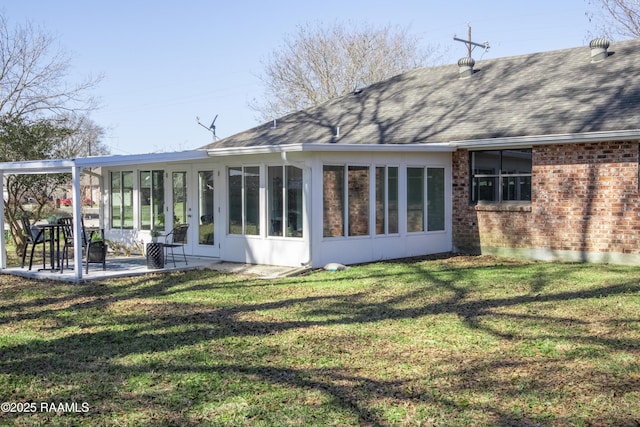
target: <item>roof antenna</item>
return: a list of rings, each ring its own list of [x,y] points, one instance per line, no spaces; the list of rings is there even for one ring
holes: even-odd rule
[[[215,122],[218,116],[217,113],[209,127],[208,127],[203,124],[200,122],[200,118],[196,116],[196,120],[199,125],[212,132],[213,139],[214,143],[217,139]]]
[[[467,57],[471,59],[471,54],[474,47],[480,47],[484,49],[485,53],[489,50],[490,46],[488,41],[486,41],[482,44],[473,42],[471,39],[471,27],[468,23],[468,39],[466,40],[458,38],[454,35],[453,40],[465,43],[467,47],[468,54]]]

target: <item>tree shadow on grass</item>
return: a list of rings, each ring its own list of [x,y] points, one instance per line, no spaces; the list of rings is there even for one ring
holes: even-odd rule
[[[151,372],[170,374],[213,372],[262,381],[303,390],[316,390],[331,397],[334,406],[354,414],[363,425],[387,425],[387,420],[376,408],[375,401],[390,400],[397,403],[433,404],[451,411],[463,411],[469,408],[487,412],[498,425],[523,425],[527,423],[499,405],[473,403],[451,397],[469,390],[493,389],[505,395],[514,390],[513,384],[490,374],[498,370],[525,368],[526,362],[505,360],[461,361],[455,375],[457,380],[441,383],[435,388],[428,385],[435,377],[385,380],[356,375],[340,368],[305,369],[270,365],[266,359],[243,364],[231,363],[222,357],[209,364],[194,363],[186,364],[177,360],[163,360],[162,355],[181,349],[206,344],[216,348],[225,348],[225,339],[269,337],[293,330],[305,331],[320,327],[376,324],[381,321],[416,319],[426,316],[454,315],[470,330],[478,330],[502,340],[526,339],[523,332],[504,333],[483,319],[507,318],[514,322],[531,322],[548,325],[545,330],[568,323],[579,326],[582,321],[569,317],[504,312],[507,308],[532,304],[543,304],[627,294],[640,291],[639,283],[616,283],[591,289],[539,294],[526,294],[480,299],[470,296],[471,288],[459,284],[467,273],[463,269],[434,272],[425,265],[416,265],[405,275],[421,278],[422,282],[391,295],[372,298],[373,289],[300,297],[282,297],[268,302],[236,303],[226,307],[213,307],[204,302],[179,302],[157,298],[191,290],[206,291],[207,283],[184,284],[172,276],[136,280],[117,286],[79,287],[68,295],[3,305],[3,323],[15,323],[40,318],[56,319],[55,329],[61,326],[77,327],[77,331],[63,337],[34,339],[22,344],[5,345],[0,355],[0,374],[39,377],[71,378],[79,373],[88,374],[97,371],[104,373],[109,381],[118,382],[125,377]],[[640,345],[636,339],[599,336],[572,330],[548,335],[540,331],[535,340],[557,339],[603,347],[611,351],[622,350],[637,353]],[[68,396],[50,396],[50,398],[76,400],[80,396],[106,406],[110,396],[96,397],[91,384],[77,384],[69,389]],[[135,355],[148,355],[148,362],[123,365],[122,360]],[[558,365],[534,367],[539,376],[551,376]],[[395,276],[381,271],[365,274],[367,279],[387,280]],[[601,386],[614,392],[623,392],[614,378],[610,384],[600,378]],[[95,313],[96,319],[87,316],[57,317],[62,312]],[[292,319],[267,315],[295,308]],[[420,301],[437,288],[442,292],[418,305],[411,302]],[[640,386],[636,383],[625,384],[626,392],[639,392]],[[532,381],[530,387],[540,389],[554,385]],[[637,324],[638,319],[627,316],[616,321]],[[288,284],[313,282],[314,278],[293,280]],[[354,279],[335,275],[332,280],[349,282]],[[1,394],[6,399],[14,398],[6,391]],[[100,312],[112,313],[101,319]],[[181,419],[183,425],[188,425],[188,419]],[[231,281],[230,286],[240,286],[237,282]]]

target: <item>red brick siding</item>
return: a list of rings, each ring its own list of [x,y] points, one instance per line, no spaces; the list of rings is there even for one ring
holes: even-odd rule
[[[454,205],[453,232],[454,246],[461,250],[478,250],[482,246],[498,248],[521,248],[587,252],[609,252],[640,254],[637,238],[640,230],[640,204],[638,190],[638,142],[625,141],[558,145],[534,146],[532,152],[532,200],[530,206],[474,206],[469,204],[469,154],[465,149],[453,154],[453,189]]]

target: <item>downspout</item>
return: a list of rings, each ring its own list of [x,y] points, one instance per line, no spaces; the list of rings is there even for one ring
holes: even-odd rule
[[[311,209],[307,213],[308,234],[309,250],[309,257],[307,261],[301,263],[304,267],[311,265],[313,258],[312,256],[313,246],[311,228],[312,218],[311,211],[313,210],[313,206],[311,197],[312,179],[312,168],[308,166],[303,162],[292,161],[287,158],[287,151],[281,151],[281,159],[285,165],[290,165],[295,166],[307,172],[308,178],[308,186],[309,190],[305,196],[305,202],[311,203]]]

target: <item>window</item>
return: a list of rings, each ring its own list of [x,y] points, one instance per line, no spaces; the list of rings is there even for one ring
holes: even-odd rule
[[[110,186],[111,196],[110,210],[111,212],[111,227],[114,229],[133,229],[133,172],[125,171],[121,172],[111,172]]]
[[[188,223],[188,189],[187,172],[183,171],[175,171],[171,173],[171,186],[173,206],[173,227],[182,224]]]
[[[323,237],[350,236],[361,236],[369,234],[369,221],[370,199],[369,191],[370,185],[370,166],[336,166],[324,165],[323,170]]]
[[[198,214],[199,218],[198,239],[198,243],[202,245],[214,245],[214,171],[198,171]]]
[[[348,236],[364,236],[369,234],[369,208],[370,204],[369,185],[369,166],[349,166],[347,179],[348,185]]]
[[[165,227],[164,202],[164,171],[157,170],[155,171],[142,171],[139,173],[140,177],[140,229],[145,230],[158,229],[163,231]]]
[[[260,176],[259,167],[232,167],[228,169],[229,203],[229,226],[228,230],[230,234],[259,235],[260,231],[259,224],[259,210]]]
[[[391,234],[398,233],[398,167],[383,167],[376,167],[376,234]]]
[[[345,219],[344,212],[344,198],[345,190],[344,185],[345,177],[345,166],[329,166],[325,165],[323,168],[323,236],[328,237],[343,236]]]
[[[407,169],[407,232],[435,231],[441,231],[445,229],[445,179],[444,168],[421,168],[411,167]],[[426,174],[426,188],[425,185],[425,172]]]
[[[302,200],[302,169],[291,166],[270,166],[268,170],[268,213],[267,223],[269,236],[283,236],[283,232],[286,237],[303,237],[303,226],[302,217],[303,213]]]
[[[407,232],[415,232],[424,231],[424,168],[407,168]]]
[[[427,231],[440,231],[445,229],[445,183],[444,168],[427,168]]]
[[[471,152],[472,202],[484,202],[531,201],[532,149],[512,149],[510,150],[502,150],[480,151]]]

